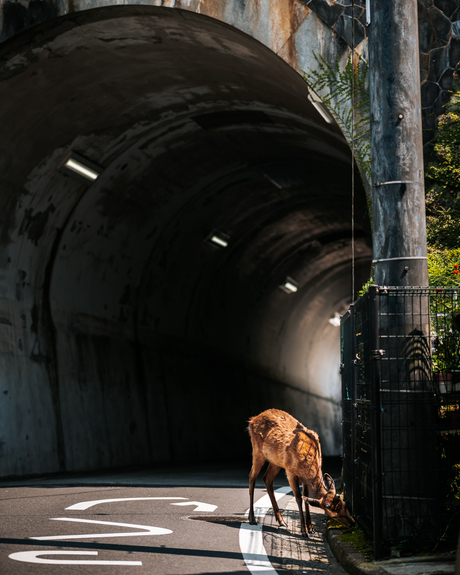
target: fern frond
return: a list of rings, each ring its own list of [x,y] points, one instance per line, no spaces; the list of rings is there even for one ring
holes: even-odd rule
[[[368,85],[368,65],[359,55],[357,65],[354,65],[351,54],[347,60],[345,66],[342,70],[338,57],[332,65],[321,56],[314,54],[317,65],[317,69],[304,72],[303,77],[311,89],[321,100],[328,109],[341,129],[345,137],[353,149],[356,161],[361,174],[370,180],[370,124],[369,111],[370,99]]]

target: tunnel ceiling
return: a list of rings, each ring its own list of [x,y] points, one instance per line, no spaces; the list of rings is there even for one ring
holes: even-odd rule
[[[167,346],[184,339],[192,346],[211,346],[295,384],[322,393],[320,381],[305,366],[328,363],[328,351],[311,354],[322,341],[326,346],[339,335],[327,321],[350,300],[351,190],[350,150],[336,124],[327,124],[307,99],[307,85],[295,71],[262,44],[223,23],[182,10],[135,6],[115,6],[69,15],[35,27],[2,44],[0,51],[1,186],[2,250],[0,255],[3,279],[0,288],[4,311],[5,321],[27,330],[20,340],[26,354],[39,354],[36,335],[50,321],[56,330],[142,340],[144,345]],[[356,284],[368,274],[371,256],[370,235],[364,196],[358,177],[356,193]],[[94,183],[83,183],[59,168],[71,151],[100,167],[102,175]],[[228,235],[229,246],[219,249],[205,240],[214,229]],[[298,293],[288,295],[278,287],[288,275],[298,283]]]

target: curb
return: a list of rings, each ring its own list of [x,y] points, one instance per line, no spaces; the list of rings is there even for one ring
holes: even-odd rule
[[[366,558],[348,543],[340,541],[338,538],[342,533],[340,529],[326,529],[326,539],[335,557],[341,566],[351,575],[388,575],[388,572]]]

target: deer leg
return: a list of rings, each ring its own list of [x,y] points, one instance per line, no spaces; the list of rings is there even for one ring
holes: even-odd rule
[[[274,486],[274,479],[279,472],[281,468],[277,466],[270,462],[269,465],[263,477],[264,483],[271,501],[275,516],[276,519],[279,525],[287,527],[287,525],[281,515],[274,493],[273,484]]]
[[[307,501],[304,501],[305,505],[305,509],[306,527],[308,533],[313,534],[315,533],[312,523],[311,516],[309,508],[309,505]],[[302,484],[302,495],[308,497],[309,490],[307,485],[306,484]]]
[[[304,537],[308,538],[308,535],[306,531],[305,520],[303,512],[303,508],[301,495],[299,485],[298,478],[295,476],[288,476],[288,480],[291,488],[295,497],[299,512],[300,520],[301,532]]]
[[[249,477],[250,510],[249,508],[248,522],[252,525],[257,524],[254,513],[254,489],[257,477],[261,469],[265,462],[265,457],[260,454],[253,453],[253,461],[252,466]]]

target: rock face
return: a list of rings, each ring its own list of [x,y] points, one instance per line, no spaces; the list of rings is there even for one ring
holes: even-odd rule
[[[452,78],[455,67],[460,60],[460,0],[418,0],[420,60],[421,94],[423,113],[423,127],[425,155],[430,155],[432,150],[432,141],[435,133],[437,117],[443,112],[443,107],[449,99],[452,88]],[[353,43],[352,25],[353,9],[352,0],[335,1],[313,0],[311,2],[305,1],[309,8],[318,15],[325,24],[330,27],[350,47],[354,44],[362,54],[366,54],[361,44],[366,42],[365,0],[354,0],[354,41]]]
[[[421,94],[422,99],[425,154],[430,155],[432,148],[432,141],[435,133],[437,117],[442,113],[443,107],[449,99],[452,88],[452,77],[456,65],[460,60],[460,3],[456,0],[419,0],[419,30],[420,52]]]
[[[430,155],[432,150],[432,141],[435,133],[437,117],[443,112],[443,107],[450,98],[452,87],[452,78],[455,67],[460,60],[460,0],[418,0],[421,94],[423,113],[423,127],[425,155]],[[313,0],[305,3],[314,12],[350,47],[352,46],[352,23],[353,9],[351,0],[335,1]],[[355,0],[354,46],[358,48],[363,55],[365,51],[360,44],[366,41],[365,0]]]

